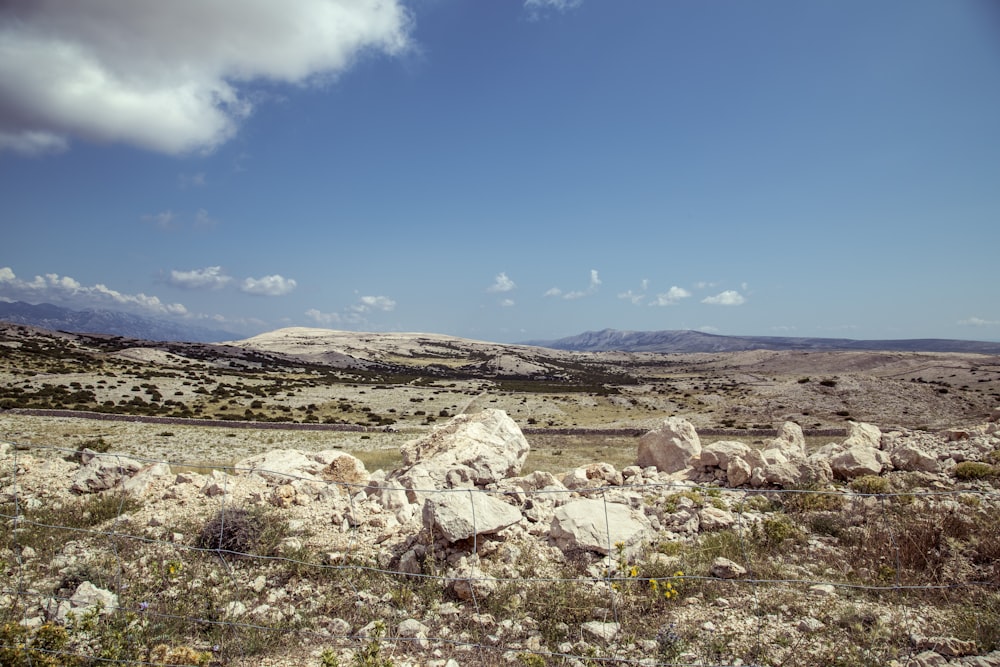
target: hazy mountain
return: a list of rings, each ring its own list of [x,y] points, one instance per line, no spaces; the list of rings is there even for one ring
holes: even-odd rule
[[[102,310],[89,310],[77,311],[45,303],[37,305],[17,301],[13,302],[0,302],[0,320],[14,323],[70,332],[107,334],[145,340],[162,341],[216,342],[240,338],[239,334],[130,314],[118,311]]]
[[[551,341],[533,341],[526,344],[571,351],[615,351],[673,353],[728,352],[752,350],[847,350],[980,353],[985,354],[1000,354],[1000,343],[994,342],[941,339],[863,340],[824,338],[749,336],[725,336],[689,330],[672,330],[643,332],[607,329],[600,331],[593,331]]]

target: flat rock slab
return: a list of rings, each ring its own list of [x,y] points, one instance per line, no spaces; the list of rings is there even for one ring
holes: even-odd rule
[[[495,533],[520,521],[522,516],[518,509],[500,500],[481,492],[468,492],[456,491],[436,494],[424,503],[423,514],[423,522],[425,527],[436,534],[441,534],[450,542],[467,539],[476,535]]]
[[[639,544],[648,533],[649,525],[644,516],[625,505],[596,499],[581,499],[566,504],[557,509],[553,518],[550,535],[557,546],[563,550],[582,549],[608,555],[616,544],[621,543],[627,548]]]

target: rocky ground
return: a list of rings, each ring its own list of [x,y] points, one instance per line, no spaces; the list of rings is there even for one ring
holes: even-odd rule
[[[70,664],[79,655],[172,664],[279,665],[524,665],[601,663],[715,665],[1000,665],[1000,496],[995,489],[1000,463],[1000,412],[979,423],[932,432],[850,421],[847,437],[809,448],[797,423],[785,422],[772,439],[701,441],[690,419],[668,416],[638,440],[630,466],[595,462],[560,473],[522,470],[531,449],[517,422],[499,409],[460,415],[402,444],[398,464],[375,470],[342,449],[276,447],[247,455],[225,470],[170,466],[140,455],[19,443],[0,445],[0,496],[5,520],[0,545],[7,581],[1,599],[6,664]]]

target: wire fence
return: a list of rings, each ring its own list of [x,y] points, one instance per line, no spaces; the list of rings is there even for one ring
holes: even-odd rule
[[[55,447],[6,441],[0,464],[0,546],[5,577],[0,585],[0,664],[20,664],[417,665],[873,665],[906,660],[930,649],[954,659],[1000,650],[1000,495],[986,482],[940,489],[940,481],[915,475],[882,485],[878,478],[840,489],[732,489],[679,482],[594,480],[592,485],[568,490],[542,475],[483,488],[405,489],[381,476],[354,482],[257,468],[196,469],[196,462],[156,460],[110,453],[81,452]],[[67,491],[83,468],[102,471],[103,490]],[[569,506],[587,500],[590,515],[566,518]]]

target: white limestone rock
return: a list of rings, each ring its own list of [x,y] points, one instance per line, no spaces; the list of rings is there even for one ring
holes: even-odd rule
[[[751,447],[743,442],[735,441],[718,441],[705,446],[702,450],[700,457],[700,465],[707,467],[717,467],[724,471],[728,470],[730,462],[735,458],[743,458],[751,451]]]
[[[394,475],[408,489],[460,488],[464,486],[485,486],[519,474],[529,451],[529,445],[517,424],[503,410],[487,409],[476,415],[458,415],[426,436],[406,443],[401,448],[405,469]],[[415,483],[434,484],[430,487],[410,486]]]
[[[81,460],[85,462],[75,474],[70,488],[75,493],[94,493],[113,488],[140,471],[145,466],[142,462],[120,455],[99,454],[89,449],[84,449]]]
[[[943,467],[941,463],[936,457],[932,456],[918,446],[909,444],[896,448],[891,453],[890,458],[895,468],[905,471],[912,471],[934,473],[942,472]]]
[[[834,476],[838,479],[849,481],[857,477],[868,475],[879,475],[884,467],[877,454],[878,450],[868,446],[857,445],[850,447],[833,457],[829,462]]]
[[[436,535],[441,534],[448,542],[455,542],[479,535],[495,533],[520,521],[522,517],[518,509],[494,497],[481,492],[468,493],[457,491],[436,494],[424,502],[423,513],[423,522],[426,529]]]
[[[882,434],[880,429],[874,425],[862,422],[854,422],[848,422],[848,432],[847,437],[843,443],[843,447],[847,449],[858,446],[867,447],[878,449],[881,447],[881,440]]]
[[[558,508],[553,517],[549,535],[557,547],[564,551],[576,549],[588,550],[607,555],[613,550],[616,543],[623,543],[627,551],[639,545],[649,534],[649,524],[645,516],[625,505],[596,499],[580,499],[568,503]]]
[[[638,448],[637,465],[641,467],[655,466],[658,471],[671,473],[683,470],[697,463],[702,451],[700,440],[693,425],[685,419],[678,417],[667,417],[660,427],[647,433],[640,438]]]

